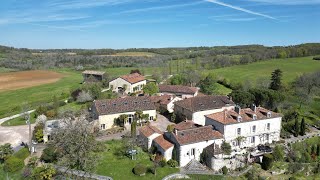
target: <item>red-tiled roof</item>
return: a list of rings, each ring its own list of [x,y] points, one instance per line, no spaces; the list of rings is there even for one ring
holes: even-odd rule
[[[121,78],[128,82],[132,84],[145,80],[144,76],[143,76],[138,73],[132,73],[134,74],[124,75],[119,78]]]
[[[163,150],[166,150],[174,146],[175,145],[165,139],[163,135],[161,135],[159,136],[158,137],[154,139],[154,142],[160,146]]]
[[[173,132],[172,133],[174,137],[180,145],[183,145],[195,143],[206,141],[208,140],[219,139],[223,138],[223,136],[220,132],[213,130],[213,127],[211,126],[205,126],[201,127],[195,128]]]
[[[159,85],[159,92],[175,93],[180,94],[192,94],[192,95],[196,93],[198,90],[198,88],[197,87],[193,87],[178,85]]]
[[[106,73],[101,71],[100,71],[86,70],[82,72],[82,74],[86,74],[99,75],[103,75]]]
[[[155,133],[162,134],[162,132],[158,129],[156,127],[149,125],[147,125],[139,129],[139,132],[145,136],[148,137]]]
[[[152,102],[151,101],[149,97],[144,96],[140,96],[138,97],[129,97],[113,99],[105,100],[96,100],[94,103],[95,106],[99,115],[114,114],[119,113],[130,112],[134,112],[140,110],[142,111],[147,110],[155,110],[156,108]]]
[[[187,109],[193,112],[195,112],[213,109],[219,109],[226,106],[234,105],[234,102],[230,100],[229,99],[227,96],[198,96],[190,98],[175,102],[174,104],[181,107],[185,109]]]
[[[187,120],[183,121],[175,125],[174,128],[178,130],[179,132],[179,130],[183,130],[195,128],[202,126],[197,124],[196,124],[192,121],[190,120]]]
[[[240,110],[240,114],[233,110],[224,110],[224,111],[211,114],[205,116],[211,120],[219,122],[223,124],[230,124],[245,122],[257,120],[261,120],[271,118],[280,117],[282,116],[278,113],[273,112],[261,107],[257,107],[255,112],[251,108],[242,109]],[[271,117],[268,117],[267,114],[269,112],[271,113]],[[239,122],[237,120],[240,115],[241,119]],[[256,115],[256,119],[253,118],[254,115]]]

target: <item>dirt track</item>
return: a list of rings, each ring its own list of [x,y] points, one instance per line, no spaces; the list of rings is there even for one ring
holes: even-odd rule
[[[18,72],[2,73],[0,75],[0,92],[19,89],[29,87],[55,82],[64,76],[62,74],[50,71],[39,70],[35,70],[33,71],[22,71]]]

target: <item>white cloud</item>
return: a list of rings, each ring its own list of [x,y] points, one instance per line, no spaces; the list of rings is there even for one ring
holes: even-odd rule
[[[257,12],[246,9],[239,7],[235,6],[222,2],[215,0],[205,0],[205,1],[216,4],[226,7],[237,10],[243,12],[250,14],[259,16],[271,19],[274,19],[275,21],[276,18],[269,15],[264,14]]]
[[[320,4],[320,0],[246,0],[248,1],[255,2],[266,3],[278,5],[307,5]]]

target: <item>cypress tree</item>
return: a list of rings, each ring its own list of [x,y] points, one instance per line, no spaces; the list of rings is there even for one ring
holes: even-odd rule
[[[303,117],[301,122],[300,129],[300,134],[301,136],[305,135],[305,131],[306,125],[305,124],[305,120]]]

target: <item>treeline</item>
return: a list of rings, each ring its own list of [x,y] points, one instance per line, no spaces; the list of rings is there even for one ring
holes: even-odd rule
[[[268,47],[260,45],[227,46],[205,47],[171,48],[137,48],[117,50],[113,49],[94,49],[90,50],[84,49],[51,49],[45,50],[24,49],[26,48],[19,49],[11,47],[0,46],[0,53],[3,57],[0,63],[1,67],[13,68],[21,70],[38,69],[58,68],[62,67],[67,68],[74,68],[77,66],[81,66],[93,69],[113,67],[136,67],[147,66],[151,67],[168,66],[171,68],[171,60],[183,60],[187,59],[191,60],[192,64],[198,64],[198,68],[203,68],[210,69],[224,67],[239,64],[245,64],[269,59],[298,57],[320,55],[320,43],[311,43],[300,45],[280,47],[281,46]],[[154,56],[107,56],[123,52],[145,52],[154,53]]]

